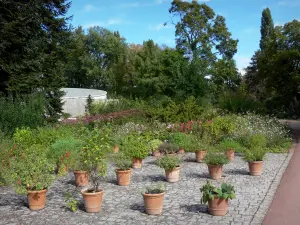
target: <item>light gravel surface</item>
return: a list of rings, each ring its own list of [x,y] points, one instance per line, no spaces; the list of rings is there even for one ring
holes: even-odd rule
[[[263,172],[262,176],[258,177],[248,175],[248,165],[242,160],[240,156],[236,156],[234,162],[224,166],[223,177],[220,181],[213,181],[214,184],[220,184],[224,182],[230,183],[234,185],[236,189],[236,199],[230,201],[229,211],[227,215],[223,217],[214,217],[208,214],[206,205],[201,205],[200,200],[201,196],[199,188],[204,184],[208,178],[208,170],[205,164],[195,162],[195,156],[191,153],[183,155],[184,161],[180,174],[180,181],[176,183],[166,183],[164,170],[157,167],[154,162],[155,157],[149,157],[143,161],[143,165],[142,169],[134,169],[130,186],[124,187],[116,185],[116,177],[113,166],[109,166],[108,177],[103,181],[102,186],[104,193],[102,208],[102,212],[93,214],[85,213],[82,197],[80,193],[80,189],[75,187],[73,174],[71,173],[64,177],[59,178],[48,191],[47,196],[47,204],[45,209],[38,211],[32,211],[28,209],[26,196],[16,195],[11,188],[4,187],[0,187],[0,224],[42,224],[46,225],[51,224],[61,224],[65,225],[70,224],[140,224],[203,224],[220,225],[233,224],[238,225],[259,224],[260,218],[263,218],[269,205],[272,200],[281,177],[292,154],[268,154],[264,163]],[[141,192],[142,188],[154,182],[163,182],[167,188],[165,196],[163,212],[161,216],[149,216],[145,214]],[[75,212],[68,211],[63,195],[67,191],[74,193],[74,197],[79,201],[79,210]]]

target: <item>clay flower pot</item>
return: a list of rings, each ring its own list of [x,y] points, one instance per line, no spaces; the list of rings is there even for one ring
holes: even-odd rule
[[[47,189],[43,190],[37,191],[27,191],[27,195],[29,207],[32,210],[39,210],[45,208],[46,202],[46,195]]]
[[[75,178],[76,187],[77,186],[87,186],[88,184],[88,172],[86,171],[73,171]]]
[[[131,169],[127,170],[123,170],[117,169],[116,172],[117,177],[117,181],[118,185],[122,186],[126,186],[130,184],[131,173]]]
[[[259,176],[263,173],[262,172],[263,161],[255,161],[251,162],[248,162],[250,174],[254,176]]]
[[[206,165],[208,166],[209,174],[212,179],[217,180],[221,178],[222,176],[223,165]]]
[[[158,151],[157,150],[153,151],[152,152],[152,156],[158,157],[162,154]]]
[[[141,168],[142,166],[142,159],[139,159],[135,158],[134,160],[133,158],[132,164],[132,168],[137,169],[137,168]]]
[[[160,215],[162,212],[163,207],[164,193],[154,194],[145,194],[144,192],[143,196],[144,200],[144,204],[145,208],[147,214],[152,215]]]
[[[177,167],[172,170],[165,171],[167,180],[169,182],[173,182],[171,183],[179,181],[180,173],[180,166]]]
[[[234,150],[232,149],[230,149],[226,151],[226,154],[230,161],[231,163],[234,159],[235,155],[234,154]]]
[[[209,200],[208,203],[208,208],[211,215],[216,216],[222,216],[226,215],[226,214],[228,210],[228,199],[223,199],[216,197],[214,197],[214,200]]]
[[[115,145],[114,144],[113,151],[114,153],[118,153],[120,149],[119,146]]]
[[[101,211],[102,201],[104,191],[102,190],[98,192],[94,193],[90,193],[85,190],[82,190],[81,193],[82,193],[85,205],[85,208],[86,212],[90,213],[94,213],[99,212]]]
[[[184,154],[185,152],[183,148],[180,148],[178,152],[178,154]]]
[[[203,160],[205,156],[207,153],[207,151],[205,150],[201,151],[199,151],[195,152],[196,156],[196,161],[199,162],[203,162]]]

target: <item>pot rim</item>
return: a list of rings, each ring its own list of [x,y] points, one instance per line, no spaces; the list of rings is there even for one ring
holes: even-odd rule
[[[223,164],[219,165],[207,164],[207,166],[212,167],[223,167],[225,165]]]
[[[263,160],[261,161],[248,161],[248,163],[260,163],[265,162]]]
[[[175,169],[167,170],[165,168],[165,171],[175,171],[181,169],[181,165],[174,168]]]
[[[156,197],[164,195],[166,193],[164,192],[161,193],[157,194],[150,194],[142,193],[143,196],[147,197],[150,196],[148,197],[153,197],[158,196]]]
[[[207,152],[209,150],[196,150],[195,153],[203,152]]]
[[[129,172],[130,171],[131,173],[132,169],[132,168],[127,169],[129,170],[123,170],[118,168],[114,171],[117,172]]]
[[[88,173],[88,171],[82,170],[73,170],[73,173]]]
[[[97,195],[102,193],[105,191],[102,189],[100,189],[100,191],[93,193],[89,193],[85,192],[89,189],[83,189],[82,191],[81,189],[81,194],[84,195]]]
[[[37,190],[35,191],[27,190],[27,193],[31,193],[29,194],[34,193],[46,193],[48,189],[45,189],[41,190]]]

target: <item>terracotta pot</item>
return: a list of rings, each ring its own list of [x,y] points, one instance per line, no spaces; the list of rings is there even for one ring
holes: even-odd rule
[[[223,199],[215,197],[214,200],[209,200],[208,203],[208,208],[211,215],[216,216],[222,216],[226,215],[226,214],[228,210],[228,199]]]
[[[196,161],[199,162],[203,162],[203,160],[205,156],[207,153],[207,151],[205,150],[201,151],[199,151],[195,152],[196,156]]]
[[[130,184],[131,173],[131,169],[127,170],[123,170],[117,169],[116,172],[117,177],[117,181],[118,185],[122,186],[126,186]]]
[[[27,191],[27,195],[29,207],[32,210],[39,210],[45,208],[46,202],[46,195],[47,189],[43,190],[37,191]]]
[[[209,174],[212,179],[217,180],[221,178],[222,176],[223,165],[208,165]]]
[[[160,215],[162,212],[163,207],[164,193],[156,194],[145,194],[145,193],[143,194],[145,209],[147,214],[152,215]]]
[[[152,156],[159,157],[161,154],[159,151],[152,151]]]
[[[263,161],[256,161],[252,162],[248,162],[250,174],[254,176],[259,176],[263,173],[262,172]]]
[[[89,193],[85,191],[87,190],[82,190],[81,193],[82,193],[85,205],[85,208],[86,212],[90,213],[94,213],[102,211],[101,210],[102,200],[104,191],[102,190],[98,192],[94,193]]]
[[[171,183],[179,181],[180,173],[180,166],[177,167],[172,170],[165,170],[166,176],[168,182],[173,182]]]
[[[234,159],[235,155],[234,154],[234,150],[232,149],[230,149],[226,151],[226,154],[230,161],[231,163]]]
[[[75,178],[76,187],[77,186],[87,186],[88,184],[88,172],[86,171],[73,171]]]
[[[185,152],[183,148],[180,148],[178,152],[178,154],[184,154]]]
[[[132,164],[132,168],[136,169],[137,168],[141,168],[142,166],[142,159],[139,159],[135,158],[134,160],[133,158]]]
[[[113,152],[116,153],[118,153],[120,149],[119,146],[115,145],[113,148]]]

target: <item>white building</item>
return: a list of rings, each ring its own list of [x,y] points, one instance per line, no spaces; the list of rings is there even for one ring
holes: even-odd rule
[[[85,108],[87,99],[90,94],[92,98],[95,101],[102,101],[107,99],[107,92],[102,90],[91,89],[73,88],[63,88],[62,90],[63,92],[64,90],[65,94],[62,99],[64,103],[63,108],[63,112],[71,115],[71,117],[75,117],[86,114],[85,113]]]

